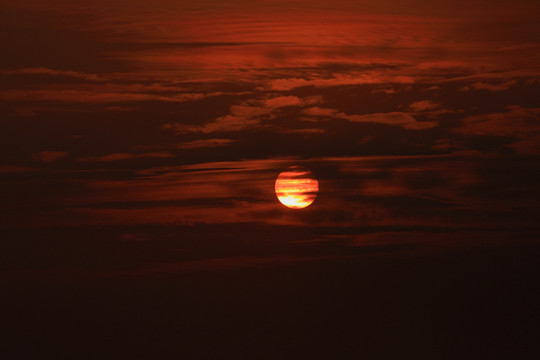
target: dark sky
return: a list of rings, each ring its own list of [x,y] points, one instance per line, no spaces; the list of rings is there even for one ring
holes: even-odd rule
[[[119,353],[144,339],[149,358],[158,358],[159,348],[192,358],[298,358],[310,357],[393,358],[399,354],[417,354],[416,358],[447,359],[519,358],[514,348],[527,354],[540,318],[529,306],[540,297],[536,288],[540,201],[540,3],[536,1],[305,0],[287,1],[134,1],[0,0],[0,214],[2,273],[13,332],[6,359],[47,354],[79,358],[88,344],[70,337],[70,346],[45,346],[75,329],[96,343],[89,359]],[[290,210],[278,202],[273,190],[276,176],[291,165],[311,169],[321,187],[316,201],[306,209]],[[27,347],[23,333],[31,328],[30,342],[38,345]],[[95,340],[109,327],[108,341]],[[60,324],[44,334],[49,322]],[[172,347],[181,337],[188,345]],[[251,339],[237,346],[236,337]],[[383,356],[377,350],[393,348]],[[161,342],[150,335],[157,330]]]

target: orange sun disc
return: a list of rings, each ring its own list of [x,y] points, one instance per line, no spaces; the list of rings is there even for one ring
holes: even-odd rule
[[[311,171],[299,166],[292,166],[280,173],[275,183],[275,192],[279,201],[284,205],[290,208],[297,209],[305,208],[313,203],[319,190],[319,183],[314,177]]]

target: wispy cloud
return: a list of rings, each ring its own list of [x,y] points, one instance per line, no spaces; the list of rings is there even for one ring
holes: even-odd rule
[[[211,139],[207,139],[197,140],[177,144],[178,149],[189,149],[210,148],[227,146],[236,142],[238,140],[216,138]]]
[[[434,102],[430,100],[423,100],[419,101],[416,101],[409,105],[409,108],[414,111],[420,111],[418,112],[432,110],[436,109],[440,107],[440,104]]]
[[[15,173],[24,173],[37,171],[40,169],[30,167],[11,165],[8,165],[4,166],[0,166],[0,173],[6,174]]]
[[[31,156],[34,160],[42,162],[49,163],[65,157],[69,154],[68,153],[63,151],[42,151],[37,153],[33,153]]]
[[[148,101],[179,102],[186,102],[200,100],[208,97],[224,95],[220,92],[206,93],[180,93],[164,95],[165,94],[147,93],[117,92],[111,92],[104,88],[102,93],[97,89],[93,91],[85,90],[66,89],[56,90],[18,90],[4,91],[0,92],[0,99],[5,101],[30,102],[58,102],[78,104],[82,103],[99,104],[120,103]]]
[[[284,108],[291,107],[299,107],[317,103],[321,99],[318,97],[310,97],[302,99],[295,96],[280,96],[263,99],[253,99],[244,101],[239,104],[231,106],[228,114],[217,118],[213,121],[202,125],[190,125],[178,123],[170,123],[163,125],[163,129],[170,129],[180,134],[184,133],[197,132],[206,134],[218,132],[225,132],[238,131],[255,127],[259,125],[262,121],[275,119],[279,111]]]
[[[77,159],[77,161],[82,162],[108,162],[126,160],[132,159],[149,158],[171,158],[177,156],[171,153],[163,152],[153,152],[151,153],[142,153],[138,154],[128,153],[116,153],[99,156],[85,157]]]
[[[359,115],[349,115],[334,109],[317,107],[313,107],[303,110],[306,115],[324,118],[344,119],[352,122],[367,123],[375,123],[398,126],[410,130],[420,130],[429,129],[437,126],[438,122],[428,121],[417,121],[411,114],[403,112],[378,113]]]
[[[540,132],[540,108],[525,108],[518,106],[509,106],[506,112],[481,114],[467,117],[462,120],[462,126],[454,130],[464,134],[475,135],[492,135],[516,137],[521,138],[525,138],[533,134]]]
[[[498,136],[514,138],[512,143],[506,143],[506,147],[511,148],[519,154],[530,155],[536,155],[540,152],[538,144],[538,140],[540,137],[540,108],[525,108],[518,106],[508,106],[506,112],[494,113],[489,113],[466,117],[462,121],[462,125],[453,131],[466,135],[485,136]]]
[[[494,177],[478,171],[478,162],[468,157],[445,157],[351,157],[304,160],[272,159],[209,163],[149,169],[130,179],[82,179],[86,191],[70,197],[68,212],[77,222],[97,224],[187,224],[264,223],[277,225],[346,226],[409,226],[430,224],[434,227],[452,227],[481,226],[492,222],[491,216],[508,216],[508,206],[517,201],[513,192],[509,198],[498,198],[481,191],[475,194],[469,192],[475,189],[505,183],[506,177]],[[277,175],[291,163],[308,165],[319,173],[321,186],[320,198],[307,212],[290,212],[283,209],[277,200],[274,191],[274,182]],[[526,194],[536,183],[532,180],[525,183],[520,193]],[[488,161],[482,166],[496,166],[491,171],[505,171]],[[528,206],[527,198],[523,195],[523,206]]]
[[[31,68],[9,69],[0,69],[0,74],[5,75],[39,75],[58,76],[62,76],[74,78],[94,82],[102,82],[107,80],[104,76],[100,75],[81,72],[77,71],[63,70],[52,69],[44,67],[33,67]]]
[[[515,151],[519,154],[530,155],[536,155],[536,156],[540,155],[540,135],[533,135],[531,136],[517,141],[507,145],[507,146]]]
[[[496,92],[499,91],[504,91],[509,89],[513,86],[517,84],[517,80],[511,80],[499,83],[476,82],[462,88],[462,91],[477,90],[484,90]]]
[[[271,80],[267,85],[268,89],[276,91],[289,91],[298,88],[311,86],[312,87],[321,88],[337,86],[375,84],[389,83],[410,84],[414,83],[414,79],[412,77],[408,76],[389,74],[378,72],[373,72],[369,74],[364,73],[342,75],[329,78],[310,78],[306,79],[302,78],[288,78]]]

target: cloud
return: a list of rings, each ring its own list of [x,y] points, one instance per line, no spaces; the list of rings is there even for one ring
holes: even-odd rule
[[[280,96],[282,97],[277,97],[268,99],[264,101],[264,106],[268,108],[277,108],[289,106],[299,106],[303,104],[302,100],[299,98],[295,96]]]
[[[306,135],[315,134],[321,134],[326,132],[326,130],[325,129],[315,128],[308,128],[292,129],[283,128],[279,129],[279,132],[285,134],[302,134]]]
[[[21,107],[12,109],[12,112],[13,116],[20,117],[29,117],[37,115],[35,114],[37,113],[28,108],[19,108]]]
[[[6,166],[0,166],[0,173],[6,174],[13,173],[22,173],[38,171],[39,169],[29,167],[17,166],[10,165]]]
[[[338,111],[334,109],[317,107],[311,107],[303,110],[304,113],[308,115],[314,116],[327,117],[346,117],[347,115]]]
[[[184,133],[197,132],[206,134],[218,132],[225,132],[238,131],[258,126],[264,120],[268,120],[275,119],[281,108],[296,106],[302,106],[314,104],[320,101],[320,97],[308,97],[304,99],[294,96],[281,96],[266,99],[246,100],[239,104],[231,106],[228,114],[217,118],[212,122],[202,125],[189,125],[177,123],[167,124],[163,125],[162,129],[170,129],[180,134]]]
[[[535,133],[540,132],[540,108],[523,108],[519,106],[509,106],[507,112],[497,113],[491,113],[483,114],[467,117],[462,120],[462,126],[456,129],[455,132],[470,135],[490,135],[516,137],[521,138],[525,138]]]
[[[381,89],[376,89],[372,90],[372,93],[384,93],[388,95],[391,95],[397,93],[397,90],[393,88],[379,88]]]
[[[463,144],[460,142],[453,139],[447,138],[442,138],[444,139],[439,139],[435,141],[435,143],[431,148],[432,150],[441,151],[454,151],[459,149],[463,149]]]
[[[66,83],[60,80],[35,81],[32,77],[31,87],[26,86],[0,91],[0,100],[11,102],[31,102],[81,104],[101,104],[108,105],[107,110],[116,111],[129,111],[134,110],[126,104],[117,105],[114,103],[126,103],[152,101],[173,102],[187,102],[200,100],[211,97],[244,95],[250,93],[243,91],[232,92],[226,91],[210,90],[207,85],[193,86],[192,84],[184,85],[173,84],[160,78],[151,83],[146,79],[139,79],[137,74],[121,74],[115,76],[106,82]]]
[[[492,91],[494,92],[507,90],[509,89],[516,84],[517,84],[517,80],[509,80],[509,81],[498,83],[493,84],[493,83],[480,82],[476,82],[468,86],[463,87],[461,90],[464,91],[468,91],[472,89],[475,90],[483,90]]]
[[[511,193],[508,201],[492,196],[489,189],[502,184],[504,189],[506,179],[515,185],[515,177],[493,176],[506,173],[506,168],[492,162],[481,163],[469,156],[374,156],[297,159],[260,159],[158,167],[137,172],[131,177],[82,177],[72,184],[36,183],[31,193],[41,194],[62,208],[52,215],[48,207],[44,218],[41,213],[33,213],[39,224],[122,224],[241,224],[242,228],[251,222],[257,229],[261,222],[277,225],[302,225],[301,229],[321,229],[331,225],[333,235],[338,224],[340,234],[350,234],[355,231],[364,232],[374,226],[414,226],[430,224],[435,228],[451,229],[492,223],[491,213],[507,215],[509,206],[516,203],[516,190],[523,197],[535,186],[534,179],[530,179]],[[285,212],[275,198],[274,183],[279,171],[288,167],[292,163],[312,167],[325,185],[317,206],[304,213]],[[519,169],[531,171],[529,162],[519,165]],[[66,191],[47,191],[58,187],[72,186]],[[29,221],[26,211],[20,217],[20,221]],[[492,166],[491,170],[479,171],[480,166]],[[472,190],[485,188],[485,184],[489,185],[486,191]],[[79,188],[84,186],[85,191],[70,191]],[[20,196],[15,196],[12,202],[19,201]],[[68,199],[70,208],[65,208]]]
[[[493,82],[498,81],[498,84],[513,81],[519,78],[524,78],[528,80],[540,77],[540,71],[537,69],[532,69],[520,68],[509,70],[505,68],[499,68],[491,69],[491,71],[487,71],[483,67],[469,74],[446,78],[438,81],[441,84],[447,83],[466,82],[472,83],[473,82],[480,83]]]
[[[206,134],[217,132],[230,132],[243,130],[258,125],[260,121],[260,119],[256,117],[245,116],[229,114],[218,118],[214,121],[204,125],[186,125],[178,123],[169,124],[165,124],[161,127],[164,129],[170,129],[179,134],[198,132]]]
[[[173,102],[186,102],[200,100],[209,97],[224,95],[222,92],[202,93],[182,93],[168,94],[146,93],[114,92],[107,91],[106,86],[101,93],[97,88],[95,91],[89,90],[63,89],[57,90],[18,90],[4,91],[0,92],[0,99],[6,101],[16,101],[14,102],[26,101],[37,102],[35,101],[52,102],[83,103],[91,103],[103,104],[125,102],[156,101]]]
[[[520,154],[531,155],[540,155],[540,135],[536,135],[520,140],[506,146],[511,148],[515,151]]]
[[[359,115],[349,115],[334,109],[315,107],[304,109],[305,114],[313,116],[335,118],[347,120],[352,122],[369,123],[375,123],[399,126],[405,129],[412,130],[420,130],[429,129],[437,126],[438,124],[432,121],[427,121],[419,122],[410,113],[398,112],[378,113]]]
[[[69,154],[68,153],[63,151],[43,151],[41,152],[35,153],[31,155],[32,159],[43,162],[48,163],[52,162],[65,157]]]
[[[531,155],[538,155],[540,152],[539,142],[540,136],[540,108],[523,108],[519,106],[508,106],[506,112],[482,114],[468,117],[462,120],[462,126],[453,131],[466,135],[489,136],[502,136],[516,138],[515,142],[505,145],[520,154]]]
[[[440,104],[435,103],[429,100],[423,100],[412,103],[408,106],[411,110],[419,112],[436,109],[440,107]]]
[[[0,74],[5,75],[39,75],[60,76],[64,76],[86,80],[87,81],[98,82],[107,81],[103,76],[81,72],[66,70],[57,70],[44,67],[32,67],[30,68],[25,68],[9,70],[0,70]]]
[[[115,153],[101,156],[91,157],[86,157],[77,159],[77,161],[84,162],[108,162],[124,160],[143,158],[171,158],[177,156],[171,153],[161,152],[154,152],[152,153],[144,153],[140,154],[126,153]]]
[[[379,72],[372,72],[370,73],[359,73],[337,76],[330,78],[310,78],[306,79],[302,78],[295,78],[277,79],[269,81],[265,88],[275,91],[289,91],[298,88],[310,86],[320,88],[349,85],[377,84],[384,83],[393,83],[410,84],[414,83],[414,79],[412,77],[400,75],[386,75]]]
[[[419,63],[416,67],[417,69],[426,70],[443,70],[462,69],[460,70],[467,69],[471,69],[471,63],[461,60],[432,60],[430,61],[426,61]]]
[[[233,143],[237,142],[237,140],[227,139],[222,139],[216,138],[214,139],[205,139],[192,141],[178,144],[176,148],[183,149],[190,149],[207,148],[220,147],[227,146]]]

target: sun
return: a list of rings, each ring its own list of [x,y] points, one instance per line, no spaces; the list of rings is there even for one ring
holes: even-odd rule
[[[275,192],[278,199],[283,205],[293,209],[299,209],[307,207],[313,203],[317,196],[319,189],[319,183],[314,177],[311,171],[305,168],[298,166],[291,166],[279,174],[275,183]]]

